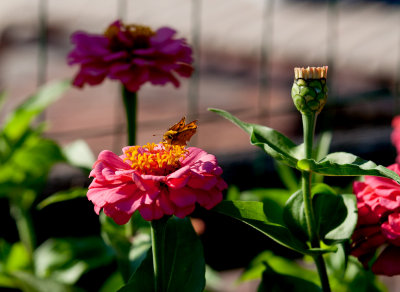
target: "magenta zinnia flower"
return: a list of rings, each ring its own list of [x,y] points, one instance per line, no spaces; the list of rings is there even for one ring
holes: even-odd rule
[[[148,81],[155,85],[163,85],[170,82],[177,87],[180,85],[176,75],[189,78],[193,70],[191,57],[192,51],[184,39],[173,39],[176,31],[167,27],[163,27],[154,32],[149,27],[137,25],[125,25],[120,21],[115,21],[108,28],[103,35],[91,34],[83,32],[77,32],[72,35],[71,40],[75,47],[68,55],[68,65],[79,64],[80,69],[73,82],[74,86],[81,87],[85,84],[96,85],[102,82],[106,77],[116,80],[120,80],[129,91],[137,92],[141,85]]]
[[[159,219],[165,215],[175,215],[182,218],[190,214],[194,211],[196,203],[208,209],[212,208],[222,200],[222,191],[228,186],[220,176],[223,170],[218,166],[216,157],[198,148],[161,143],[157,144],[152,143],[142,146],[123,147],[123,155],[119,156],[110,151],[102,151],[99,155],[90,174],[94,179],[89,187],[87,195],[88,199],[93,202],[95,211],[98,215],[101,209],[118,224],[125,224],[137,209],[144,219],[149,221]]]
[[[391,276],[400,274],[400,186],[392,180],[385,178],[370,176],[365,176],[365,182],[355,182],[353,188],[354,192],[357,196],[358,216],[358,221],[357,226],[352,238],[352,254],[357,257],[367,267],[372,258],[375,256],[378,249],[385,248],[378,256],[371,268],[374,273]],[[398,163],[387,167],[400,175],[400,167]]]

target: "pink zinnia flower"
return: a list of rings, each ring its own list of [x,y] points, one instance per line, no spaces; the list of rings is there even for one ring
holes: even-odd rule
[[[154,32],[149,27],[137,25],[125,25],[120,21],[114,21],[107,29],[103,35],[91,34],[83,32],[77,32],[72,35],[71,40],[76,47],[68,54],[68,65],[79,64],[80,69],[72,84],[78,87],[83,87],[85,83],[92,85],[96,85],[102,82],[106,77],[116,80],[120,80],[129,91],[134,92],[138,91],[141,86],[148,81],[155,85],[163,85],[171,81],[177,88],[180,84],[176,76],[190,77],[193,70],[191,64],[193,60],[191,56],[192,51],[184,39],[173,39],[176,31],[167,27],[163,27]]]
[[[365,182],[354,182],[353,189],[357,197],[358,215],[358,220],[357,227],[352,238],[352,254],[357,257],[367,267],[370,261],[375,255],[378,249],[385,247],[372,265],[372,270],[375,274],[379,274],[391,276],[400,274],[400,185],[390,179],[371,176],[365,176]],[[398,163],[387,167],[400,175],[400,167]]]
[[[88,199],[93,202],[95,211],[98,215],[101,209],[118,224],[125,224],[137,209],[144,219],[149,221],[159,219],[165,215],[175,215],[182,218],[190,214],[194,211],[196,203],[208,209],[212,208],[222,200],[222,191],[228,186],[220,176],[223,170],[218,166],[215,156],[207,153],[201,149],[193,147],[185,148],[185,146],[162,143],[156,144],[152,143],[142,146],[123,147],[123,153],[120,157],[110,151],[102,151],[99,155],[90,174],[94,179],[89,187],[87,195]]]

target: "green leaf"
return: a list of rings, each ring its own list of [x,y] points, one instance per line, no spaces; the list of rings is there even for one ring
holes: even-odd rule
[[[266,268],[262,276],[262,281],[258,289],[259,292],[269,291],[270,292],[279,292],[283,291],[300,292],[318,292],[322,291],[320,287],[313,283],[298,277],[284,275],[277,273],[270,267],[265,262]]]
[[[77,288],[61,283],[55,281],[51,279],[43,279],[29,273],[24,272],[20,271],[17,271],[11,274],[16,280],[21,290],[31,292],[70,292],[81,291],[81,289]]]
[[[121,288],[124,284],[123,278],[119,272],[115,272],[109,277],[107,279],[102,286],[99,291],[99,292],[103,292],[116,291]]]
[[[15,140],[22,136],[27,130],[32,120],[51,104],[59,98],[70,86],[70,81],[58,81],[51,83],[47,84],[40,88],[38,92],[30,97],[14,111],[9,115],[6,121],[4,128],[4,132],[11,140]]]
[[[313,171],[313,172],[327,176],[360,176],[365,175],[378,176],[392,179],[399,183],[400,183],[400,177],[394,172],[380,165],[377,165],[373,162],[364,160],[352,154],[341,152],[331,153],[323,159],[318,162],[312,159],[303,159],[298,161],[297,165],[300,170]]]
[[[251,144],[258,146],[275,159],[295,168],[297,165],[297,161],[303,157],[303,145],[298,146],[286,136],[273,129],[263,126],[255,124],[246,123],[242,121],[225,111],[217,109],[208,109],[222,116],[238,126],[250,135]]]
[[[332,290],[333,291],[338,291],[349,292],[353,291],[362,292],[383,292],[388,290],[370,270],[366,270],[358,260],[352,256],[348,256],[348,262],[346,270],[334,270],[330,269],[330,273],[329,278]],[[328,257],[335,257],[337,254],[332,254]],[[328,259],[327,263],[329,269],[330,260]],[[343,266],[343,263],[337,267]],[[342,255],[339,256],[343,257]]]
[[[296,236],[298,238],[303,241],[307,241],[308,239],[307,223],[304,210],[303,194],[301,190],[299,190],[293,194],[286,203],[283,213],[283,218],[286,225]]]
[[[129,255],[131,247],[131,243],[129,239],[130,229],[129,231],[131,221],[129,224],[121,225],[116,224],[112,219],[101,212],[99,217],[101,226],[101,236],[108,246],[112,247],[116,255],[118,263],[118,267],[123,278],[126,283],[130,276],[133,271],[131,271],[131,264],[129,259]]]
[[[238,187],[234,185],[230,185],[227,191],[226,200],[239,200],[241,193],[240,195],[240,191]]]
[[[223,201],[212,210],[239,220],[247,224],[266,235],[277,242],[286,247],[294,250],[303,254],[312,255],[335,251],[336,249],[332,248],[326,249],[309,249],[305,242],[303,242],[296,238],[287,227],[270,221],[269,215],[265,211],[265,205],[260,202],[232,201]]]
[[[100,267],[108,264],[113,260],[114,256],[112,250],[105,245],[101,238],[95,237],[88,237],[84,238],[67,238],[49,239],[36,249],[34,255],[35,271],[38,276],[44,278],[51,278],[60,282],[68,284],[73,284],[86,272],[92,269]]]
[[[313,157],[316,157],[317,162],[318,161],[322,159],[326,156],[328,155],[332,139],[332,132],[328,131],[326,131],[322,133],[317,143],[316,149],[315,149]]]
[[[164,278],[168,281],[167,291],[203,291],[205,284],[205,262],[203,254],[203,248],[200,240],[195,232],[189,219],[188,218],[182,219],[173,217],[168,221],[166,233],[166,259],[165,263],[167,268],[165,274],[170,276]]]
[[[164,278],[167,285],[166,292],[181,291],[194,291],[203,291],[205,284],[205,265],[202,245],[191,224],[189,218],[181,219],[174,217],[168,220],[166,233],[165,248],[166,248],[164,262]],[[126,285],[118,291],[154,292],[154,281],[152,257],[152,253],[149,251],[145,259]]]
[[[48,197],[39,203],[37,206],[38,209],[42,209],[52,204],[78,198],[86,197],[87,192],[87,188],[71,188],[71,189],[63,191],[58,192]]]
[[[151,246],[149,234],[150,228],[149,223],[142,218],[139,212],[135,212],[131,218],[128,224],[122,225],[118,225],[109,217],[102,212],[100,215],[101,233],[103,239],[114,251],[116,255],[120,272],[126,283],[140,265],[144,258],[147,251]],[[131,237],[135,240],[131,244]]]
[[[286,165],[277,161],[275,161],[275,168],[281,180],[287,189],[292,193],[301,187],[300,186],[299,180],[296,176],[293,170],[293,169]]]
[[[83,140],[78,140],[76,141],[71,143],[63,147],[62,151],[68,163],[74,166],[83,168],[91,170],[95,161],[95,157],[94,157],[93,153],[86,142]]]
[[[274,223],[283,224],[283,210],[286,202],[289,198],[291,194],[290,192],[284,189],[275,189],[273,188],[269,189],[263,188],[258,189],[254,189],[248,190],[242,192],[240,197],[242,201],[261,201],[264,205],[264,212],[268,214],[268,220]]]
[[[12,245],[7,256],[7,257],[4,262],[4,270],[8,272],[9,273],[16,271],[23,270],[28,270],[30,267],[30,256],[23,243],[21,242],[17,242]]]
[[[351,194],[342,194],[338,196],[338,200],[343,200],[344,205],[347,210],[346,217],[342,220],[341,224],[327,232],[323,239],[327,244],[331,244],[336,243],[343,242],[351,238],[357,223],[358,215],[357,203],[355,195]]]
[[[152,252],[153,251],[149,250],[145,258],[142,262],[140,266],[132,276],[129,280],[128,283],[118,290],[118,292],[128,292],[132,291],[139,292],[155,292],[154,285],[154,276],[153,267]]]
[[[337,195],[334,190],[325,184],[317,184],[312,187],[312,196],[313,206],[318,233],[320,237],[326,244],[330,245],[348,240],[351,236],[357,222],[357,209],[355,195]],[[302,191],[300,190],[291,196],[286,205],[283,213],[284,221],[291,231],[301,240],[307,240],[307,225],[304,210]]]
[[[264,251],[255,257],[240,277],[240,281],[246,281],[258,279],[261,279],[263,273],[265,269],[265,263],[275,271],[280,274],[300,278],[314,283],[319,285],[318,275],[315,270],[310,270],[306,269],[298,264],[294,261],[286,258],[275,255],[270,251]]]
[[[63,157],[60,149],[56,143],[51,140],[41,138],[38,136],[32,135],[21,145],[16,149],[0,169],[0,193],[3,193],[7,189],[10,191],[14,189],[18,192],[17,190],[32,189],[39,192],[44,185],[48,174],[51,168],[55,163],[63,161]]]
[[[316,161],[318,161],[322,159],[326,156],[328,155],[330,146],[332,139],[332,132],[328,131],[324,131],[321,135],[318,141],[312,157],[314,157]],[[312,177],[312,182],[315,183],[322,183],[324,179],[323,175],[314,174]]]

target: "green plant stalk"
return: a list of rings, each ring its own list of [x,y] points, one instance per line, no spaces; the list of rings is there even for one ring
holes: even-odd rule
[[[122,95],[125,109],[126,113],[127,125],[127,133],[128,145],[133,147],[136,143],[136,131],[137,109],[137,93],[135,92],[130,92],[126,87],[122,85]]]
[[[309,239],[311,243],[312,248],[320,248],[319,238],[316,225],[315,216],[312,204],[311,184],[312,178],[312,172],[308,171],[302,171],[301,181],[302,183],[302,189],[304,205],[304,209],[306,220]],[[312,158],[313,144],[316,121],[317,116],[316,112],[308,115],[302,114],[302,120],[303,122],[305,158],[310,159]],[[316,264],[321,283],[322,288],[324,292],[328,292],[331,291],[328,278],[325,264],[324,259],[322,255],[318,255],[313,257]]]
[[[136,145],[136,138],[137,104],[137,93],[129,91],[123,84],[121,91],[124,105],[126,114],[127,128],[127,141],[129,146],[133,146]],[[136,228],[133,224],[133,220],[130,220],[130,231],[128,226],[128,237],[135,235]]]
[[[28,209],[27,210],[22,206],[15,202],[10,201],[10,212],[16,223],[17,230],[21,241],[25,247],[29,255],[29,260],[31,269],[33,270],[33,253],[36,245],[36,241],[34,229],[31,216]]]
[[[152,250],[153,260],[154,282],[154,287],[156,292],[162,292],[166,290],[164,277],[165,273],[165,265],[164,260],[165,256],[165,243],[166,227],[169,217],[164,217],[158,220],[153,220],[151,223],[151,230]]]

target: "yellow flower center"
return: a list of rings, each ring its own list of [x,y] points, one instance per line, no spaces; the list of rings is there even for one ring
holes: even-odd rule
[[[122,23],[121,27],[114,25],[109,26],[105,32],[104,31],[104,36],[111,40],[111,48],[117,50],[123,49],[125,45],[121,43],[118,37],[119,32],[128,33],[127,37],[133,41],[133,45],[132,49],[148,48],[149,44],[149,38],[155,35],[155,32],[149,27],[140,25],[132,24],[126,25]]]
[[[184,146],[178,145],[172,145],[164,143],[162,144],[149,143],[142,146],[133,146],[126,150],[125,151],[125,156],[124,161],[128,161],[133,169],[138,170],[143,174],[166,175],[173,172],[179,168],[180,164],[179,160],[186,155],[188,151],[186,150]]]
[[[146,26],[131,24],[129,25],[124,25],[124,27],[131,35],[134,39],[141,38],[149,38],[155,35],[155,33],[150,27]]]

